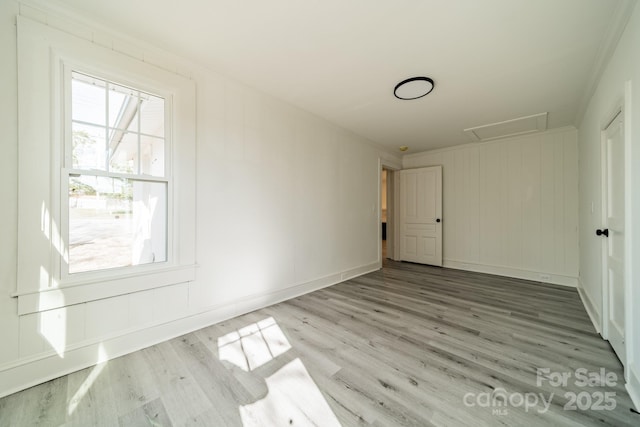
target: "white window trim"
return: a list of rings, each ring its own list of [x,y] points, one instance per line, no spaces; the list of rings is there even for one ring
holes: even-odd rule
[[[26,314],[138,291],[192,281],[195,277],[195,140],[196,114],[194,81],[41,24],[18,16],[19,171],[18,278],[16,292],[12,295],[18,298],[18,315]],[[68,171],[64,170],[66,119],[65,73],[70,74],[70,70],[89,73],[98,77],[162,95],[172,105],[165,109],[168,136],[165,148],[168,161],[165,177],[148,177],[150,181],[167,182],[167,262],[68,274],[64,258],[68,233],[68,209],[61,209],[68,200],[67,181]],[[147,179],[143,174],[134,179]]]

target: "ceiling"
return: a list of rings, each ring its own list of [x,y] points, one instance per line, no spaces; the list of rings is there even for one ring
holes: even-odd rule
[[[408,153],[471,142],[463,129],[548,111],[548,128],[555,128],[575,124],[607,50],[607,42],[619,24],[616,9],[627,3],[623,0],[314,0],[180,0],[56,0],[65,7],[90,19],[178,54],[317,115],[393,150],[402,145],[410,146]],[[426,97],[410,101],[401,101],[393,97],[394,86],[400,81],[412,76],[429,76],[435,81],[435,90]]]

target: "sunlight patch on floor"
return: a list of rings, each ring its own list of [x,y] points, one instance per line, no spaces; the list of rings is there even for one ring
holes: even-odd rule
[[[296,358],[269,377],[265,381],[269,391],[266,397],[251,404],[240,406],[239,410],[244,427],[283,426],[341,426],[339,422],[300,359]]]
[[[251,371],[265,364],[289,350],[291,346],[281,329],[273,318],[270,317],[261,321],[249,325],[218,338],[218,345],[219,357],[221,361],[227,361],[237,366],[245,371]]]

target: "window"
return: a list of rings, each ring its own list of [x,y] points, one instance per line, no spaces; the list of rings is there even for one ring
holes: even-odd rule
[[[18,313],[22,315],[195,280],[196,264],[196,86],[194,80],[175,72],[179,65],[168,61],[163,68],[19,16],[18,20],[19,178],[18,266],[17,283]]]
[[[68,185],[67,200],[61,205],[68,206],[68,274],[162,262],[167,261],[167,199],[169,180],[166,172],[168,161],[165,130],[167,103],[162,97],[76,71],[70,71],[69,100],[65,117],[70,121],[65,141],[65,178],[63,184]]]

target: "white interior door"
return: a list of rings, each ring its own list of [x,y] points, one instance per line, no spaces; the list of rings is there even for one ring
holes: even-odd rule
[[[403,170],[400,173],[400,260],[442,266],[442,166]]]
[[[597,230],[597,234],[605,239],[604,248],[604,286],[605,318],[606,324],[604,328],[605,336],[622,362],[626,363],[625,338],[625,278],[624,274],[625,244],[625,232],[624,228],[625,214],[624,126],[622,113],[619,113],[605,131],[605,135],[603,151],[603,176],[605,180],[603,187],[603,197],[605,216],[605,229]]]

